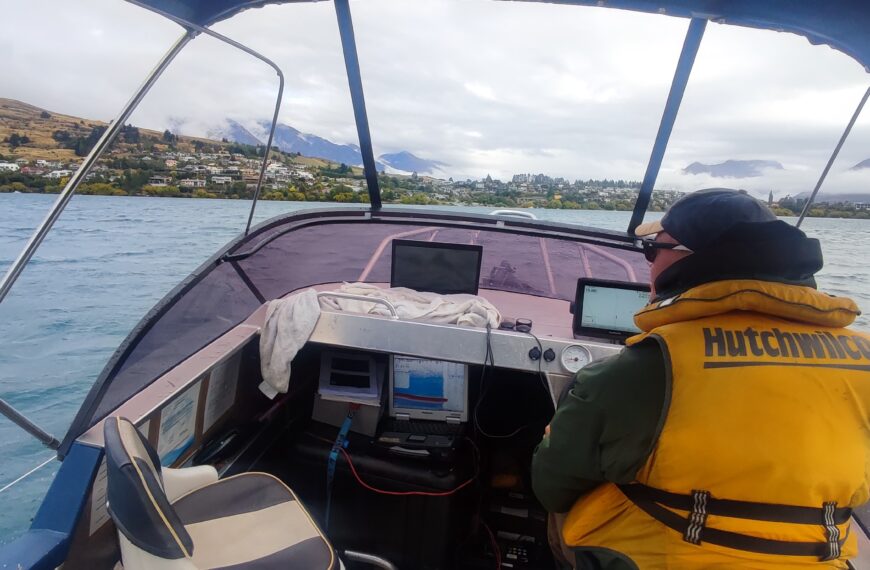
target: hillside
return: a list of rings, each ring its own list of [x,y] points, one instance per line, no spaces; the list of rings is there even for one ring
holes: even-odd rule
[[[71,148],[64,148],[63,140],[58,140],[57,133],[66,133],[69,139],[86,139],[94,134],[95,129],[105,128],[107,123],[100,121],[71,116],[47,110],[13,99],[0,98],[0,154],[9,159],[26,159],[33,161],[40,159],[68,163],[80,161],[82,157]],[[209,148],[213,150],[227,150],[237,146],[235,141],[224,142],[205,138],[173,135],[171,144],[164,139],[164,132],[144,128],[132,127],[138,134],[138,142],[133,142],[122,132],[111,147],[110,155],[122,158],[145,152],[164,152],[173,147],[178,152],[189,153],[201,148]],[[300,156],[287,156],[286,161],[308,167],[327,168],[337,165],[330,160]],[[14,135],[27,138],[28,142],[15,146],[8,141]],[[354,169],[354,173],[361,173],[361,169]]]

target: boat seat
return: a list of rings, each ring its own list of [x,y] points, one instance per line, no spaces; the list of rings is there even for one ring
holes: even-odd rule
[[[126,570],[153,569],[193,570],[218,568],[240,570],[280,568],[284,569],[327,570],[338,569],[340,564],[329,541],[321,532],[297,496],[280,480],[266,473],[246,473],[220,480],[211,467],[212,477],[204,477],[202,468],[162,469],[157,454],[131,422],[123,418],[109,417],[104,424],[108,485],[107,491],[109,512],[118,529],[123,565]],[[185,487],[196,487],[177,497],[169,497]]]

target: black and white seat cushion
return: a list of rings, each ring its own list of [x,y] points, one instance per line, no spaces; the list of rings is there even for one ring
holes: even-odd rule
[[[295,494],[278,479],[266,473],[246,473],[215,482],[181,498],[172,505],[196,547],[192,559],[198,568],[231,568],[235,569],[272,568],[327,569],[336,566],[331,547]],[[198,548],[200,544],[208,544],[209,548]]]
[[[118,529],[124,567],[128,570],[141,568],[246,570],[278,568],[286,569],[331,570],[340,567],[333,548],[294,493],[278,479],[266,473],[247,473],[214,482],[198,488],[170,503],[164,490],[163,473],[156,453],[131,422],[122,418],[113,417],[106,420],[104,428],[108,481],[109,512]]]

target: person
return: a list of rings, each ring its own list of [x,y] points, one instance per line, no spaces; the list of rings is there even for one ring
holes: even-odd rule
[[[687,195],[675,203],[660,221],[640,225],[636,230],[650,264],[651,302],[634,316],[641,333],[629,339],[620,354],[582,369],[561,403],[533,457],[532,489],[548,512],[561,513],[561,537],[579,568],[787,568],[815,565],[846,568],[846,560],[856,555],[856,530],[850,532],[850,510],[867,501],[870,462],[870,335],[846,329],[860,313],[854,302],[817,291],[813,275],[823,266],[819,242],[775,216],[765,205],[743,192],[710,188]]]

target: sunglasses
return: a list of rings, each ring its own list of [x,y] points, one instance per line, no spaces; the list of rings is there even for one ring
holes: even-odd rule
[[[657,242],[650,240],[640,240],[644,255],[648,262],[653,263],[655,260],[660,250],[670,250],[691,252],[692,250],[680,244]]]

